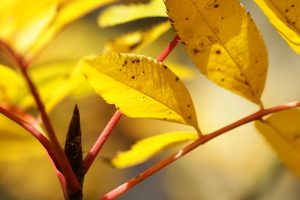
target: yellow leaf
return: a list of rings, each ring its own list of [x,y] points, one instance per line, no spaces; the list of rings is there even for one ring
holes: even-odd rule
[[[49,24],[54,17],[56,13],[57,4],[55,0],[30,0],[26,1],[20,0],[2,0],[0,3],[0,40],[6,43],[18,52],[22,54],[26,52],[39,35]]]
[[[194,126],[199,132],[194,106],[192,100],[188,91],[179,78],[174,74],[163,64],[151,58],[144,56],[129,54],[110,53],[91,56],[83,59],[80,63],[82,72],[87,78],[92,88],[110,104],[114,104],[126,115],[130,117],[143,118],[153,118],[177,122]]]
[[[23,78],[12,69],[7,67],[0,64],[0,104],[5,104],[3,103],[11,104],[15,104],[17,100],[21,94],[27,91],[24,87],[24,83]],[[19,89],[23,88],[23,90]]]
[[[130,150],[121,152],[116,155],[111,161],[112,165],[118,168],[125,168],[139,164],[147,160],[162,151],[175,145],[192,140],[196,140],[198,137],[198,135],[194,133],[184,132],[170,132],[172,133],[167,133],[154,136],[143,139],[139,141],[132,145]]]
[[[256,121],[256,126],[261,133],[266,139],[272,147],[277,153],[282,161],[287,165],[292,172],[300,178],[300,109],[293,109],[274,114],[264,121]]]
[[[29,158],[34,156],[38,156],[45,155],[43,148],[39,142],[31,135],[22,128],[12,121],[4,116],[0,114],[0,161],[12,162],[21,160]]]
[[[172,72],[182,79],[185,80],[191,80],[195,78],[195,73],[196,75],[194,68],[192,68],[186,65],[178,63],[170,62],[166,62],[166,64]]]
[[[200,70],[205,76],[220,86],[225,88],[248,99],[249,100],[262,106],[260,99],[265,83],[268,62],[266,48],[262,38],[254,22],[237,0],[228,0],[224,1],[206,0],[199,1],[193,0],[165,0],[166,6],[170,20],[178,34],[184,44],[189,55]]]
[[[153,17],[167,17],[163,2],[162,0],[150,0],[149,3],[145,4],[140,4],[122,5],[118,5],[112,6],[101,13],[98,18],[98,22],[99,26],[104,27],[113,26],[121,24],[140,19],[144,18]]]
[[[53,37],[57,35],[64,27],[72,22],[94,10],[109,3],[116,1],[117,0],[87,0],[89,1],[83,0],[73,0],[69,1],[64,1],[60,2],[60,6],[55,17],[52,21],[50,26],[44,31],[26,55],[26,59],[31,59],[37,52],[53,39]]]
[[[296,53],[300,54],[300,23],[299,19],[300,7],[300,2],[296,0],[276,0],[278,1],[270,0],[255,0],[255,1],[269,19],[274,26]]]
[[[59,103],[68,96],[72,94],[81,84],[84,80],[79,70],[73,62],[67,63],[53,63],[36,67],[30,68],[30,73],[34,82],[37,86],[37,88],[44,103],[46,108],[47,112],[49,112]],[[18,105],[23,108],[27,108],[35,105],[33,98],[31,93],[27,93],[19,100]]]
[[[104,48],[104,52],[113,52],[128,53],[144,47],[147,46],[156,40],[157,38],[170,29],[170,27],[169,22],[165,22],[156,25],[153,27],[146,30],[141,31],[137,31],[124,35],[118,36],[120,37],[115,38],[107,43]]]

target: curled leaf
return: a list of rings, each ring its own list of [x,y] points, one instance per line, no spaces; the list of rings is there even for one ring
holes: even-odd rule
[[[166,149],[187,141],[196,140],[198,137],[198,135],[194,133],[184,132],[172,132],[170,133],[166,133],[146,138],[139,141],[132,145],[130,149],[126,151],[120,152],[110,161],[112,165],[118,168],[125,168],[139,164],[145,161],[154,156],[160,152]]]
[[[193,61],[205,76],[220,86],[244,97],[253,102],[262,106],[260,98],[264,88],[266,78],[268,62],[266,48],[262,38],[255,24],[248,13],[244,10],[239,1],[233,0],[222,1],[208,0],[199,1],[195,0],[165,0],[166,7],[168,11],[169,18],[174,28],[184,44],[189,55]]]
[[[266,139],[278,155],[279,157],[292,172],[300,178],[300,109],[293,109],[271,115],[270,117],[263,121],[256,121],[255,124],[257,128],[260,132]]]
[[[110,53],[91,56],[81,60],[80,65],[83,74],[85,75],[93,89],[110,104],[114,104],[121,112],[130,117],[141,118],[152,118],[176,122],[191,125],[195,127],[199,132],[195,111],[192,100],[188,91],[179,78],[169,70],[167,66],[151,58],[144,56],[129,54]]]

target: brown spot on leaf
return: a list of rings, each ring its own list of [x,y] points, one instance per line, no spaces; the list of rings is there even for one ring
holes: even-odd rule
[[[193,48],[193,53],[196,54],[200,52],[200,50],[196,48],[194,50]]]
[[[285,13],[289,12],[289,9],[285,9]]]
[[[219,4],[215,4],[214,7],[214,8],[218,8],[219,6]]]
[[[188,16],[187,18],[186,16],[185,20],[189,20]]]
[[[179,77],[176,77],[175,81],[177,82],[179,79]]]
[[[135,79],[135,76],[132,76],[131,79]]]
[[[216,50],[216,54],[221,54],[221,50]]]

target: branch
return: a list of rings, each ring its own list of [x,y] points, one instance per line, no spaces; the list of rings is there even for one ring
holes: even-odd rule
[[[114,127],[115,127],[122,115],[123,114],[119,111],[116,111],[115,113],[106,126],[100,135],[92,148],[85,158],[84,161],[84,173],[88,173],[87,172],[95,159],[97,155],[102,148],[104,144],[108,138]]]
[[[258,120],[267,115],[296,107],[300,107],[300,101],[292,102],[273,107],[268,109],[264,109],[254,113],[231,124],[209,134],[203,136],[193,142],[180,150],[176,153],[172,155],[161,161],[145,171],[114,189],[102,197],[101,200],[111,200],[116,198],[124,193],[136,185],[157,172],[175,161],[201,145],[222,134],[243,125],[253,121]]]
[[[75,192],[79,190],[79,185],[75,175],[69,163],[67,158],[62,149],[62,148],[59,143],[49,118],[45,110],[44,104],[42,102],[38,92],[27,71],[27,67],[22,67],[21,65],[21,70],[29,87],[32,94],[37,105],[39,111],[40,111],[42,119],[48,134],[49,138],[53,145],[55,150],[55,154],[57,155],[58,163],[65,177],[68,187],[69,191]]]

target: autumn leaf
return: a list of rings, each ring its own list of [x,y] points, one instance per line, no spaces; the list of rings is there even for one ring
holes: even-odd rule
[[[84,79],[81,74],[79,68],[76,68],[75,62],[56,62],[54,63],[46,64],[39,66],[33,67],[30,69],[30,73],[34,82],[37,86],[37,88],[44,103],[45,103],[46,111],[50,112],[54,109],[56,105],[76,91],[79,86],[84,83]],[[35,105],[35,101],[34,101],[31,93],[26,93],[19,99],[18,106],[23,108],[27,108],[31,107]]]
[[[22,88],[24,84],[24,82],[22,78],[17,72],[10,68],[6,66],[0,64],[0,104],[15,104],[20,97],[22,93],[21,91],[26,92],[24,91],[28,91],[26,89],[20,90],[20,88]]]
[[[28,51],[25,58],[30,59],[38,52],[47,44],[66,26],[81,17],[96,9],[106,5],[115,1],[117,0],[87,0],[89,1],[83,0],[72,0],[70,1],[60,1],[59,8],[56,13],[55,17],[51,22],[50,26],[48,26],[46,30],[42,33],[31,48],[29,52]]]
[[[266,48],[262,38],[255,24],[248,13],[244,10],[239,1],[233,0],[222,1],[208,0],[199,1],[193,0],[166,0],[165,2],[170,21],[184,44],[189,55],[193,61],[205,76],[220,86],[244,97],[253,102],[263,106],[260,97],[264,88],[266,78],[268,62]]]
[[[257,128],[266,139],[268,142],[277,153],[279,157],[288,167],[294,174],[300,177],[300,109],[293,109],[271,115],[270,117],[263,121],[256,121],[255,124]]]
[[[168,31],[170,28],[169,22],[164,22],[159,24],[158,24],[146,30],[140,30],[129,33],[125,35],[121,35],[111,40],[107,43],[106,43],[104,48],[104,52],[108,53],[109,52],[114,52],[127,53],[132,52],[138,49],[140,49],[150,44],[158,38],[164,33]]]
[[[279,0],[275,1],[269,0],[255,0],[256,4],[260,7],[267,17],[283,38],[291,47],[294,51],[300,54],[300,23],[299,19],[300,7],[300,2],[296,0]]]
[[[194,133],[184,132],[172,132],[170,133],[166,133],[146,138],[139,141],[132,145],[130,149],[126,151],[120,152],[111,160],[111,164],[115,167],[120,168],[125,168],[139,164],[145,161],[154,156],[160,152],[166,149],[187,141],[196,140],[198,137],[198,135]]]
[[[30,60],[47,44],[67,25],[86,14],[98,8],[117,0],[91,0],[87,1],[83,0],[73,0],[69,1],[59,0],[60,1],[52,0],[45,0],[41,1],[37,0],[30,0],[26,1],[18,0],[0,1],[0,26],[2,27],[0,30],[0,42],[4,43],[11,47],[14,51]]]
[[[141,118],[152,118],[176,122],[191,125],[195,127],[199,132],[194,106],[192,100],[188,91],[179,78],[174,74],[163,64],[151,58],[144,56],[129,54],[110,53],[90,56],[81,60],[80,64],[82,72],[85,75],[93,89],[110,104],[114,104],[121,112],[130,117]]]
[[[150,0],[147,4],[143,4],[139,3],[140,4],[120,5],[115,5],[108,8],[101,13],[98,17],[98,23],[100,27],[104,27],[113,26],[121,24],[140,19],[144,18],[155,17],[167,17],[163,2],[162,0]]]
[[[21,54],[25,53],[36,39],[45,29],[50,23],[54,17],[56,13],[57,3],[53,0],[46,0],[42,1],[36,0],[30,0],[26,1],[20,0],[11,0],[7,1],[3,0],[0,3],[0,27],[1,25],[0,34],[0,40],[10,46],[19,53]]]

